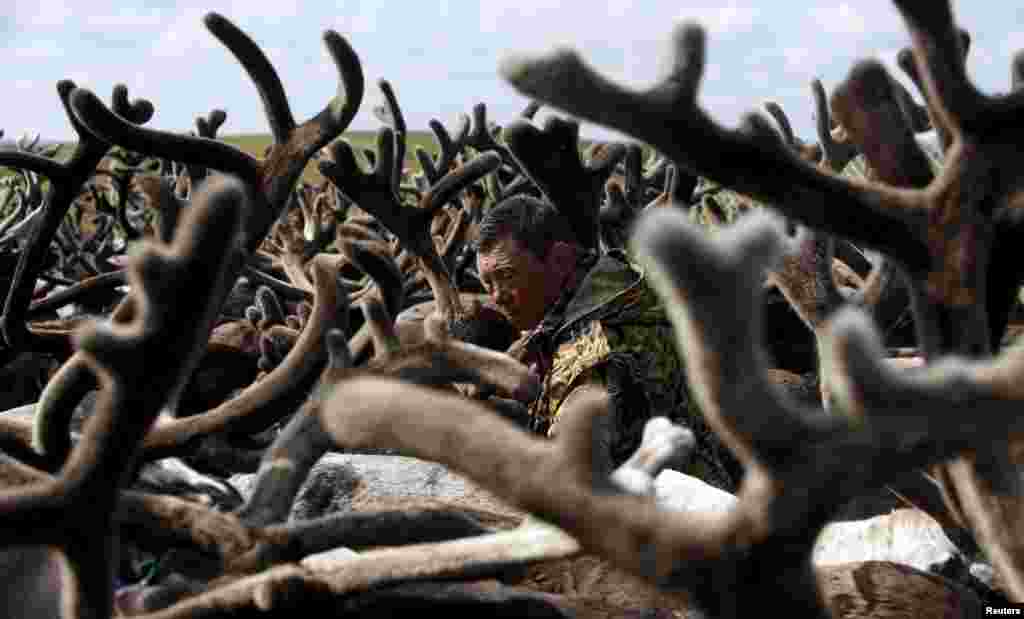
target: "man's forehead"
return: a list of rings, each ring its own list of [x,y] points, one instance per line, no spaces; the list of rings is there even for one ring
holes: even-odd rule
[[[510,236],[506,236],[500,238],[490,245],[486,253],[482,252],[478,252],[478,262],[482,265],[493,266],[512,262],[521,257],[528,251],[524,244]]]

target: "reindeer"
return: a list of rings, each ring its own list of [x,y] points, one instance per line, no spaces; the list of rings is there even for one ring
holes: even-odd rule
[[[600,212],[614,157],[583,162],[578,153],[578,125],[557,118],[543,127],[516,122],[496,133],[480,112],[470,141],[481,154],[414,192],[419,210],[402,201],[394,126],[382,131],[373,172],[361,170],[345,142],[333,142],[324,169],[338,188],[377,220],[369,230],[339,225],[338,254],[310,251],[294,227],[278,229],[281,282],[254,256],[293,199],[294,184],[309,158],[343,131],[363,97],[360,61],[338,34],[325,35],[347,94],[303,126],[295,126],[278,79],[255,43],[215,13],[205,20],[261,87],[277,144],[261,162],[210,139],[175,135],[130,124],[84,89],[61,91],[91,157],[103,143],[216,170],[192,195],[169,246],[154,238],[125,271],[131,287],[106,322],[47,330],[27,319],[24,266],[10,292],[4,326],[22,347],[61,346],[68,358],[48,385],[31,426],[1,419],[3,445],[23,461],[5,458],[0,469],[13,487],[0,494],[3,544],[50,544],[66,557],[65,617],[110,616],[114,609],[162,618],[316,611],[383,612],[461,602],[496,611],[510,600],[530,611],[607,617],[646,607],[732,617],[772,605],[796,616],[980,615],[982,599],[949,580],[889,561],[815,565],[815,540],[846,501],[928,467],[941,484],[941,513],[968,529],[992,559],[1009,598],[1021,600],[1015,497],[998,483],[1012,470],[1021,349],[1000,346],[1020,274],[1011,259],[1016,189],[1009,171],[1015,99],[978,96],[963,74],[963,52],[948,4],[927,7],[906,0],[897,3],[912,31],[929,113],[950,137],[941,174],[926,178],[913,140],[879,140],[886,118],[867,96],[884,90],[880,65],[859,64],[833,101],[844,128],[878,174],[875,180],[852,181],[802,159],[756,117],[737,132],[719,127],[695,104],[704,51],[700,27],[682,27],[674,75],[651,96],[610,85],[571,54],[509,63],[502,72],[524,94],[647,141],[678,168],[751,196],[764,205],[710,236],[694,228],[683,210],[648,207],[629,232],[628,250],[644,264],[667,306],[701,411],[747,468],[741,491],[724,508],[673,510],[654,497],[655,476],[693,437],[665,420],[652,420],[640,451],[610,478],[593,474],[593,430],[608,407],[608,394],[593,389],[572,400],[560,438],[553,442],[527,435],[487,404],[455,394],[451,382],[474,382],[513,398],[530,396],[530,374],[506,356],[451,340],[449,328],[466,310],[432,230],[435,215],[466,186],[509,166],[570,217],[590,248],[603,242]],[[327,449],[386,448],[444,463],[483,488],[469,503],[496,507],[504,531],[482,527],[463,511],[409,509],[366,514],[344,513],[303,524],[282,522],[308,469]],[[906,273],[924,366],[914,373],[894,370],[865,315],[838,304],[828,243],[800,232],[796,261],[784,259],[794,241],[770,209],[816,231],[875,248]],[[243,507],[230,513],[125,488],[140,462],[189,451],[216,435],[259,433],[279,423],[283,429],[260,455],[255,491]],[[252,321],[263,325],[265,374],[234,399],[193,417],[176,417],[184,383],[197,366],[239,274],[270,276]],[[819,342],[824,407],[796,406],[770,382],[762,352],[760,303],[768,266]],[[173,562],[181,577],[111,595],[119,537],[154,548],[184,547],[201,560]],[[436,305],[420,326],[423,345],[403,341],[394,320],[406,297],[398,259],[403,253],[422,268]],[[51,175],[56,198],[77,191],[84,163],[55,164],[3,153],[0,161]],[[353,281],[339,276],[345,267],[366,275],[356,301],[373,354],[361,368],[347,322]],[[551,587],[552,577],[600,581],[602,571],[640,579],[616,599],[586,597],[605,586]],[[95,414],[75,443],[63,420],[85,391],[101,387]],[[279,293],[312,302],[293,324],[267,300]],[[886,272],[876,270],[852,297],[873,308]],[[39,233],[29,249],[44,252],[53,233]],[[961,192],[969,179],[981,194]]]

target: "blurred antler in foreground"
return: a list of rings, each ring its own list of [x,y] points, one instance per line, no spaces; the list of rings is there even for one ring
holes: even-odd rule
[[[607,394],[595,389],[573,399],[567,422],[573,425],[554,443],[529,437],[475,403],[381,379],[359,379],[338,385],[320,413],[326,428],[341,446],[390,445],[458,469],[505,498],[573,534],[584,547],[668,588],[688,588],[713,616],[738,617],[770,603],[793,616],[824,616],[810,551],[819,532],[840,504],[895,475],[983,445],[1021,426],[1014,411],[1022,395],[1011,381],[1024,370],[1024,349],[1013,349],[993,363],[944,362],[926,374],[911,377],[894,374],[880,363],[880,350],[862,316],[842,311],[833,328],[834,347],[828,352],[832,378],[839,391],[835,416],[797,408],[782,399],[765,378],[760,349],[759,296],[764,265],[779,257],[783,231],[766,215],[751,215],[710,242],[677,212],[660,210],[640,222],[632,247],[647,265],[654,285],[668,303],[697,396],[712,425],[748,466],[738,505],[728,515],[695,513],[685,516],[660,510],[651,500],[622,494],[592,472],[592,424],[607,408]],[[981,404],[984,415],[972,414],[973,425],[936,423],[935,419],[962,418]],[[916,595],[896,589],[874,592],[883,596]]]
[[[0,493],[1,542],[5,545],[32,543],[58,546],[66,556],[76,583],[67,593],[66,617],[109,617],[118,550],[118,534],[112,518],[119,489],[133,469],[137,447],[162,409],[175,399],[198,360],[218,311],[221,290],[227,286],[228,257],[235,252],[248,199],[238,182],[221,180],[200,192],[169,249],[150,244],[134,258],[129,271],[132,288],[129,305],[131,316],[118,323],[95,323],[81,329],[75,339],[90,370],[94,372],[102,390],[95,413],[84,429],[84,435],[55,481]]]
[[[952,138],[942,173],[923,189],[908,190],[877,183],[851,182],[802,161],[786,147],[765,120],[750,115],[738,130],[719,127],[697,103],[697,91],[704,67],[704,30],[690,23],[675,31],[676,54],[670,76],[645,92],[627,90],[607,80],[585,64],[575,52],[565,51],[541,58],[512,58],[501,70],[516,88],[531,98],[566,109],[577,116],[628,133],[648,143],[680,165],[742,193],[753,196],[803,224],[881,251],[898,262],[908,275],[918,339],[923,354],[930,362],[950,353],[981,359],[991,355],[1002,336],[1024,269],[1015,254],[1024,235],[1024,219],[1017,215],[1022,179],[1019,162],[1024,98],[1020,93],[996,97],[981,94],[965,76],[962,44],[948,2],[896,1],[912,35],[916,65],[929,94],[927,98],[934,124],[947,127]],[[1005,439],[1002,444],[940,469],[949,511],[969,526],[1017,597],[1024,598],[1024,520],[1018,517],[1022,503],[1006,482],[1017,475]]]

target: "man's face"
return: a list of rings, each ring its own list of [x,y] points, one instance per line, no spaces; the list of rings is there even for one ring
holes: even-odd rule
[[[529,330],[536,326],[543,318],[549,305],[558,298],[560,281],[555,285],[555,280],[561,280],[558,273],[553,271],[550,260],[541,260],[519,242],[509,237],[502,237],[487,253],[478,254],[478,270],[482,283],[496,305],[519,330]]]

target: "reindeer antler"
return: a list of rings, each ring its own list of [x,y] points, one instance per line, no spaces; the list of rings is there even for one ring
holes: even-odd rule
[[[226,120],[227,116],[226,111],[219,109],[213,109],[205,116],[199,116],[195,118],[196,132],[199,137],[211,140],[217,139],[217,133]],[[192,187],[206,178],[209,172],[208,168],[198,165],[187,165],[188,177],[188,181]]]
[[[679,49],[671,77],[645,93],[627,91],[593,72],[574,52],[561,52],[549,57],[532,60],[514,58],[503,64],[502,71],[519,91],[570,111],[580,117],[627,132],[651,145],[681,166],[741,193],[757,197],[812,226],[865,243],[917,265],[927,261],[923,247],[895,241],[893,231],[909,229],[905,219],[918,208],[899,192],[856,186],[824,174],[786,150],[774,130],[758,117],[749,117],[743,130],[725,130],[714,123],[696,104],[696,90],[704,65],[704,33],[697,25],[687,25],[675,31],[674,40]],[[841,222],[827,214],[852,209],[865,210],[865,217]],[[555,89],[553,85],[569,78],[576,87],[570,91]],[[829,203],[827,212],[816,206]]]
[[[550,116],[542,130],[525,119],[514,121],[503,132],[510,149],[525,172],[543,191],[554,206],[568,218],[580,244],[588,249],[598,247],[600,205],[605,183],[619,162],[626,156],[627,148],[621,144],[610,144],[599,160],[584,164],[579,154],[579,122]]]
[[[871,165],[876,177],[887,184],[900,187],[925,188],[934,177],[927,158],[918,146],[893,86],[894,82],[881,64],[875,61],[866,61],[857,64],[851,71],[846,80],[836,88],[831,97],[831,105],[836,118]]]
[[[465,142],[480,153],[489,152],[495,152],[502,156],[502,161],[515,164],[508,148],[497,141],[496,137],[502,133],[502,129],[487,119],[487,105],[483,102],[478,102],[473,108],[471,129],[467,135]]]
[[[333,162],[321,162],[321,172],[351,199],[371,214],[398,238],[403,246],[420,260],[433,292],[441,314],[449,321],[461,312],[461,303],[452,285],[448,270],[438,253],[430,233],[430,225],[437,211],[451,200],[462,189],[496,169],[500,164],[500,155],[485,152],[457,170],[449,172],[422,196],[416,208],[403,207],[399,196],[393,189],[392,174],[394,153],[390,129],[384,127],[378,134],[378,159],[372,172],[366,173],[361,170],[349,145],[341,140],[331,145]]]
[[[85,434],[55,482],[4,493],[0,499],[5,544],[33,542],[58,545],[66,555],[78,582],[67,603],[68,616],[110,617],[113,569],[116,565],[116,531],[110,522],[117,493],[134,460],[136,448],[164,405],[175,400],[191,370],[196,365],[217,312],[220,289],[227,287],[228,257],[234,251],[247,198],[238,183],[224,182],[200,195],[170,249],[150,248],[135,257],[130,271],[133,293],[131,321],[106,325],[94,324],[75,335],[86,361],[103,388],[95,415],[85,427]]]
[[[428,124],[435,136],[439,149],[437,159],[432,159],[427,151],[421,147],[416,148],[415,153],[429,185],[435,183],[447,173],[455,162],[457,157],[464,149],[470,126],[470,120],[468,116],[460,113],[458,127],[454,140],[442,123],[434,118]]]
[[[676,32],[675,41],[680,50],[670,77],[647,92],[626,91],[588,69],[574,52],[564,52],[537,60],[515,60],[504,65],[503,72],[524,94],[563,108],[579,116],[633,134],[690,169],[764,201],[805,224],[882,251],[902,264],[910,276],[919,340],[928,359],[949,353],[983,356],[992,353],[991,341],[1005,329],[1007,290],[1016,287],[1023,275],[1016,263],[998,265],[990,262],[998,246],[1020,236],[1019,219],[1009,214],[1019,197],[1018,143],[1021,96],[987,97],[967,81],[959,41],[948,2],[938,7],[904,0],[896,3],[912,33],[918,69],[927,88],[930,107],[950,130],[953,139],[943,172],[924,190],[902,190],[879,184],[850,183],[796,160],[762,121],[751,116],[740,130],[721,129],[696,104],[696,91],[704,62],[704,32],[688,24]],[[1012,510],[983,487],[989,484],[961,471],[958,481],[946,480],[946,487],[957,486],[956,494],[986,497],[983,501],[950,501],[957,507],[970,507],[974,532],[998,559],[1001,572],[1017,591],[1024,591],[1017,574],[1024,573],[1018,521],[997,516]],[[1007,470],[1007,464],[989,463],[990,470]],[[557,88],[557,84],[574,83],[574,89]]]
[[[932,125],[938,133],[943,150],[948,150],[952,143],[951,130],[947,119],[942,117],[941,113],[936,109],[936,103],[931,100],[932,93],[922,80],[922,75],[919,71],[915,61],[913,48],[904,48],[897,54],[897,62],[901,68],[914,83],[927,102],[926,110]],[[967,55],[969,50],[971,39],[967,30],[957,29],[955,42],[946,40],[946,44],[953,46],[946,51],[952,52],[954,48],[959,50],[955,57],[952,53],[945,55],[939,62],[947,62],[952,61],[957,65],[951,67],[952,73],[948,76],[967,85],[965,72]],[[948,8],[943,9],[948,15],[940,19],[952,22],[952,16]],[[982,94],[975,90],[974,93],[964,93],[968,97],[978,97]]]
[[[4,151],[0,153],[0,165],[30,170],[46,177],[50,182],[41,219],[34,226],[24,251],[21,255],[4,306],[4,311],[0,323],[5,340],[11,349],[22,349],[32,340],[40,344],[39,338],[33,338],[26,326],[25,320],[37,277],[41,271],[55,234],[84,182],[94,173],[98,164],[110,147],[109,141],[93,135],[74,113],[71,101],[76,84],[69,80],[63,80],[57,83],[57,91],[73,129],[79,135],[79,141],[70,158],[62,163],[33,153]],[[117,113],[124,116],[127,124],[147,122],[153,116],[153,105],[147,100],[129,101],[127,87],[119,84],[113,90],[112,103]]]
[[[851,160],[857,156],[857,148],[848,140],[838,142],[833,133],[832,125],[833,121],[824,87],[820,79],[814,79],[811,83],[812,94],[815,101],[816,115],[816,129],[822,151],[821,163],[828,166],[833,172],[841,172]]]
[[[532,438],[472,402],[379,379],[361,379],[338,384],[320,414],[332,437],[343,446],[389,445],[456,468],[505,497],[576,536],[586,548],[667,587],[687,587],[715,616],[738,616],[770,601],[795,616],[822,616],[809,554],[817,533],[841,503],[899,471],[934,462],[1022,427],[1011,401],[1020,396],[1011,379],[1024,365],[1019,349],[992,363],[968,365],[952,361],[924,377],[903,377],[879,367],[880,350],[862,319],[847,312],[840,316],[834,331],[837,345],[831,352],[835,377],[848,375],[839,399],[846,415],[823,416],[785,403],[765,379],[760,350],[759,292],[762,270],[778,253],[783,231],[768,215],[753,214],[709,240],[677,211],[659,209],[641,221],[632,247],[648,267],[654,285],[665,299],[701,405],[718,432],[749,467],[737,507],[724,517],[707,513],[665,513],[649,500],[619,493],[592,472],[592,423],[607,410],[607,395],[595,389],[571,400],[566,420],[571,426],[554,443]],[[963,400],[964,388],[984,399],[987,413],[966,428],[935,422],[978,400]],[[895,401],[885,398],[888,393],[903,394]],[[873,388],[881,380],[888,390]],[[763,578],[769,566],[774,578]]]
[[[255,206],[246,223],[244,249],[251,252],[257,248],[286,204],[295,182],[314,153],[343,131],[354,116],[362,99],[364,87],[363,73],[358,57],[345,39],[332,30],[324,34],[325,45],[340,74],[339,94],[318,115],[301,125],[296,125],[278,76],[258,46],[247,36],[219,14],[209,13],[204,20],[211,32],[229,48],[250,75],[261,95],[275,142],[268,158],[262,162],[227,144],[214,140],[140,128],[108,109],[90,91],[78,89],[72,93],[73,84],[68,83],[68,105],[85,130],[134,151],[211,168],[236,175],[251,188]],[[85,373],[70,368],[60,375],[61,381],[51,381],[46,389],[64,393],[83,393],[84,387],[71,387],[71,381],[81,380]],[[233,278],[242,269],[242,260],[235,260]],[[77,356],[68,361],[67,366],[81,363]],[[40,419],[48,419],[50,414],[41,409]]]
[[[375,106],[374,111],[380,121],[391,128],[394,141],[394,149],[392,157],[393,168],[390,175],[394,192],[398,193],[401,188],[406,149],[406,123],[391,85],[387,80],[379,80],[379,86],[386,102],[386,106]]]
[[[338,309],[341,292],[337,280],[338,270],[344,258],[336,255],[321,254],[312,261],[313,282],[316,292],[313,312],[294,346],[282,362],[260,381],[251,385],[236,398],[229,400],[212,410],[196,415],[174,419],[161,420],[146,437],[144,445],[146,457],[153,458],[180,448],[198,437],[217,432],[252,433],[262,431],[279,419],[297,409],[305,399],[325,360],[324,334],[334,326],[339,314]]]
[[[247,225],[246,248],[253,251],[285,205],[294,185],[312,156],[342,132],[352,120],[361,102],[364,91],[364,79],[358,56],[342,36],[329,29],[323,36],[329,55],[339,71],[339,95],[331,100],[321,112],[301,125],[296,124],[278,75],[256,43],[224,17],[210,12],[204,19],[205,25],[232,53],[250,76],[260,94],[274,141],[268,157],[263,161],[259,161],[234,147],[215,140],[150,130],[143,130],[125,123],[87,91],[76,92],[72,98],[73,107],[89,130],[131,150],[235,174],[253,187],[264,205]]]

